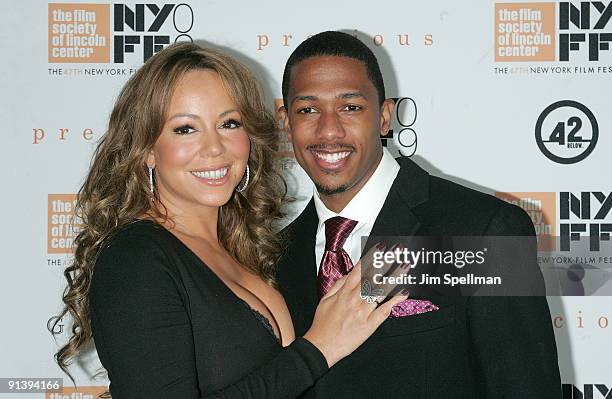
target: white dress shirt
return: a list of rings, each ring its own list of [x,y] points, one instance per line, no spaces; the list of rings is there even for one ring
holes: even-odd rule
[[[325,221],[333,217],[339,216],[357,221],[358,223],[344,243],[343,247],[355,265],[361,257],[361,245],[362,237],[369,237],[374,223],[385,201],[391,187],[400,169],[399,165],[390,153],[383,146],[383,155],[381,161],[372,175],[362,188],[340,213],[336,213],[328,209],[320,198],[318,192],[314,189],[314,202],[319,221],[316,236],[315,254],[318,273],[325,246]]]

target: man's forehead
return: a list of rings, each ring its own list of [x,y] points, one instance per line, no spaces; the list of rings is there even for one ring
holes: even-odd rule
[[[324,72],[335,73],[353,73],[358,71],[363,73],[365,77],[367,74],[365,63],[355,58],[344,56],[323,55],[321,56],[315,56],[307,58],[295,64],[292,69],[292,78],[296,78],[299,75]]]
[[[294,94],[309,95],[315,95],[307,92],[315,90],[322,91],[330,95],[337,96],[346,93],[360,93],[365,94],[375,89],[367,74],[365,66],[361,61],[352,58],[339,56],[319,56],[306,59],[295,65],[292,71],[290,89]]]

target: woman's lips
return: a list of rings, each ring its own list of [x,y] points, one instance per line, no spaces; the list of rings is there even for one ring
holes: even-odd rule
[[[229,179],[230,174],[229,172],[231,168],[230,166],[224,166],[219,168],[213,169],[208,169],[195,171],[191,171],[192,175],[202,182],[209,185],[217,186],[225,184]]]

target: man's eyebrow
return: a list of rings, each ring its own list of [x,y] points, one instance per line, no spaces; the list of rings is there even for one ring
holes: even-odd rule
[[[341,99],[360,98],[367,99],[367,96],[363,93],[359,91],[355,91],[357,92],[352,92],[342,93],[336,96],[337,99]],[[318,100],[318,97],[313,95],[299,95],[291,98],[290,104],[292,104],[296,101],[314,101]]]
[[[293,97],[290,102],[290,104],[292,104],[296,101],[315,101],[319,98],[313,95],[299,95],[294,97]]]
[[[341,99],[360,98],[367,99],[367,96],[361,92],[359,91],[355,92],[353,92],[343,93],[338,95],[337,98]]]

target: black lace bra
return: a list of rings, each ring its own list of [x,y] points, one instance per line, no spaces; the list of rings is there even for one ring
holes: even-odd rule
[[[241,299],[242,302],[253,314],[263,325],[274,338],[280,343],[280,338],[276,334],[268,318],[257,310],[253,308],[245,301]]]

